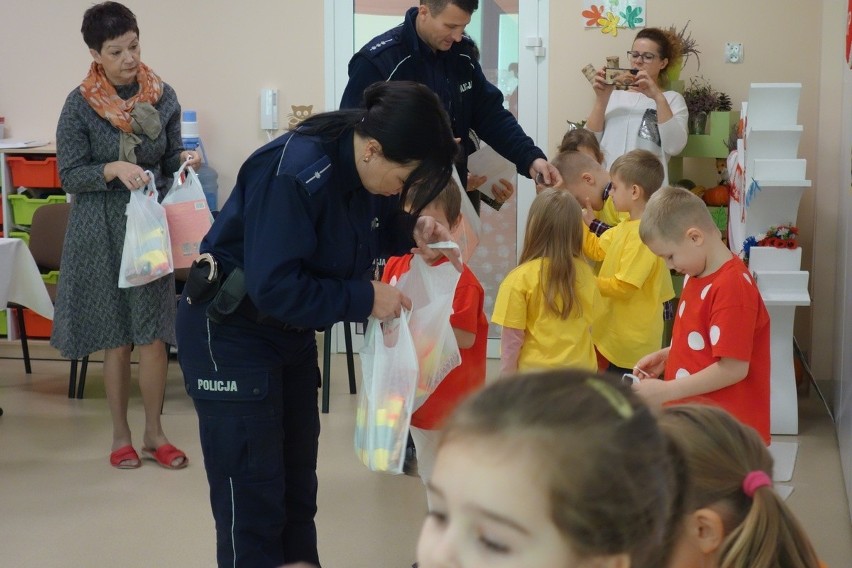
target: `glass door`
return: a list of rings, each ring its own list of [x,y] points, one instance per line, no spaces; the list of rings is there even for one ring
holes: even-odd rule
[[[478,8],[465,31],[476,43],[480,51],[480,63],[486,78],[504,93],[504,106],[517,117],[522,127],[541,147],[547,139],[545,112],[547,89],[545,51],[548,16],[548,0],[480,0]],[[417,3],[411,0],[326,0],[326,33],[328,38],[326,56],[326,109],[336,109],[348,80],[347,65],[352,54],[374,37],[401,23],[406,10]],[[481,209],[482,233],[479,246],[469,264],[486,291],[485,312],[490,315],[499,285],[507,273],[516,266],[525,227],[526,216],[535,193],[533,184],[528,178],[516,175],[512,181],[516,186],[515,195],[498,212],[483,203]],[[499,327],[491,325],[489,336],[489,357],[499,357]],[[343,350],[342,328],[334,334],[335,346]],[[356,334],[354,338],[356,350],[360,339]]]

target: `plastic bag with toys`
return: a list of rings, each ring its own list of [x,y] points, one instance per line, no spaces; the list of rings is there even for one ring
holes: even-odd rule
[[[157,201],[157,192],[154,180],[154,173],[146,170],[149,180],[147,188],[130,191],[130,199],[126,210],[127,222],[118,283],[119,288],[126,288],[144,285],[173,272],[173,265],[170,240],[165,210]]]
[[[362,368],[362,385],[359,393],[354,440],[354,449],[361,462],[373,471],[398,474],[402,471],[419,367],[415,348],[409,328],[409,313],[404,309],[400,317],[385,323],[369,317],[365,338],[365,342],[360,352]]]
[[[450,371],[462,363],[457,341],[450,322],[450,317],[453,312],[453,301],[456,287],[460,277],[458,270],[449,262],[430,267],[419,255],[414,255],[410,263],[410,269],[395,282],[390,283],[412,300],[412,309],[409,321],[409,326],[419,364],[419,370],[414,405],[415,410],[420,407]]]
[[[174,268],[188,268],[198,256],[200,243],[212,225],[213,219],[199,177],[186,160],[174,175],[172,186],[162,202],[166,212],[170,235]]]

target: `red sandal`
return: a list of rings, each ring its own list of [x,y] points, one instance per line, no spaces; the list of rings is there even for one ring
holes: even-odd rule
[[[185,453],[171,444],[165,444],[155,449],[157,450],[142,447],[143,456],[153,459],[160,465],[167,469],[172,469],[176,470],[185,468],[189,462],[188,458]],[[182,461],[173,466],[175,460],[182,458]]]
[[[110,464],[117,469],[135,469],[141,467],[141,461],[139,456],[131,444],[119,448],[110,453]]]

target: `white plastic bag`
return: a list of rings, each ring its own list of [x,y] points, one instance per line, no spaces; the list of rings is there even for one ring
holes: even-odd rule
[[[401,317],[384,323],[374,318],[369,318],[363,346],[361,350],[362,384],[359,394],[354,441],[354,449],[361,462],[373,471],[400,474],[402,470],[418,372],[417,356],[409,329],[407,311],[403,310]]]
[[[150,171],[146,171],[149,181],[146,188],[132,191],[126,211],[127,219],[125,237],[118,282],[119,289],[144,285],[173,272],[170,240],[165,210],[157,201],[157,192],[154,180],[154,174]]]
[[[162,204],[166,212],[171,242],[171,250],[174,268],[187,268],[198,257],[200,243],[212,225],[212,217],[199,177],[186,161],[174,175],[174,181]]]
[[[412,305],[409,327],[416,351],[419,364],[419,373],[414,405],[415,410],[420,407],[450,371],[462,363],[456,338],[450,323],[456,287],[460,277],[458,270],[448,261],[436,266],[430,266],[418,255],[414,255],[410,263],[410,269],[399,278],[393,285],[411,299]]]

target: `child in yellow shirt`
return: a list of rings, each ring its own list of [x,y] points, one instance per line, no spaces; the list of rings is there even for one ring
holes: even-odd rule
[[[602,262],[597,281],[603,301],[602,315],[592,330],[592,337],[599,355],[599,367],[618,372],[631,372],[634,364],[647,353],[658,349],[662,341],[663,325],[663,302],[675,297],[670,275],[663,260],[655,255],[639,238],[639,223],[648,199],[661,186],[664,176],[662,164],[652,152],[637,149],[622,155],[613,163],[610,173],[612,183],[611,198],[617,211],[629,214],[629,219],[606,231],[600,238],[584,227],[583,251],[590,259]]]
[[[501,284],[495,302],[491,321],[503,326],[501,345],[501,371],[505,374],[546,368],[571,367],[594,370],[598,367],[590,330],[600,312],[601,301],[593,272],[582,256],[583,226],[579,204],[569,193],[555,188],[549,188],[537,195],[531,206],[519,266],[510,272]]]

